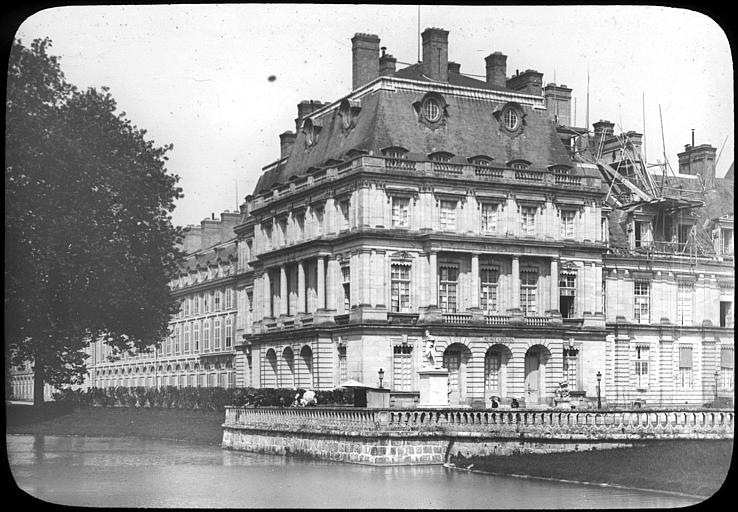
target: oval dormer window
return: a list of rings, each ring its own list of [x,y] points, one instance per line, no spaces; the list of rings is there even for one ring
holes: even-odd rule
[[[438,100],[432,97],[427,97],[423,102],[422,109],[424,118],[430,122],[436,122],[440,119],[441,115],[441,107]]]
[[[519,116],[515,109],[511,108],[507,108],[503,113],[503,119],[505,128],[510,131],[515,131],[518,129],[520,122]]]
[[[345,102],[341,107],[340,113],[342,118],[342,122],[343,128],[347,130],[351,127],[353,119],[352,118],[352,114],[349,102]]]
[[[308,120],[305,124],[305,132],[306,142],[307,146],[312,146],[315,142],[315,128],[313,123]]]

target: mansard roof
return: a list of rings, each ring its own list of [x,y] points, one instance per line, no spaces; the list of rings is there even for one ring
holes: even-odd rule
[[[511,92],[512,90],[492,84],[448,70],[448,83],[453,85],[472,88]],[[417,63],[401,69],[397,71],[394,76],[399,78],[403,78],[420,81],[434,82],[422,73],[422,63]]]
[[[500,163],[520,159],[530,161],[533,167],[544,169],[552,165],[573,165],[545,109],[515,103],[517,92],[497,88],[510,94],[510,102],[516,104],[524,113],[524,130],[513,137],[502,131],[495,113],[504,102],[490,99],[488,92],[477,94],[458,94],[448,89],[449,84],[443,84],[434,92],[443,96],[447,107],[444,119],[432,126],[419,120],[414,104],[422,100],[428,92],[409,83],[408,87],[398,87],[393,90],[380,87],[374,92],[364,94],[359,98],[360,110],[352,127],[347,131],[342,125],[339,109],[329,108],[315,115],[322,123],[314,146],[307,146],[304,132],[300,129],[288,158],[269,166],[258,181],[254,194],[260,194],[279,184],[285,184],[296,177],[304,175],[307,168],[324,166],[328,159],[344,160],[349,150],[363,150],[379,156],[384,148],[398,146],[406,148],[410,154],[426,155],[439,151],[447,151],[463,159],[484,153]]]

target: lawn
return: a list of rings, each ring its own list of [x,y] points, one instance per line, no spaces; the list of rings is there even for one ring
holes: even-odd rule
[[[710,496],[720,488],[730,469],[733,447],[733,440],[696,440],[692,441],[653,441],[642,447],[580,452],[545,454],[518,454],[507,456],[469,457],[453,457],[451,461],[462,468],[474,463],[474,469],[499,474],[514,474],[620,485],[630,487],[671,491],[701,496]]]
[[[5,433],[12,434],[78,435],[89,436],[133,436],[147,438],[171,439],[203,444],[220,444],[222,436],[222,424],[224,420],[224,412],[176,409],[81,407],[71,411],[61,411],[49,414],[44,419],[33,418],[30,405],[11,405],[6,407],[7,420]]]

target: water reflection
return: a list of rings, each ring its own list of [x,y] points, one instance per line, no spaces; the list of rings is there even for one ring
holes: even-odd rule
[[[216,446],[192,445],[170,441],[123,438],[94,438],[14,435],[6,437],[10,467],[18,485],[29,493],[46,501],[75,506],[161,507],[414,508],[548,508],[667,507],[686,506],[699,500],[618,489],[485,475],[449,470],[440,466],[376,467],[223,450]]]

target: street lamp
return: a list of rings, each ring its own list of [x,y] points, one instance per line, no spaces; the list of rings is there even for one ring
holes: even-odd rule
[[[598,371],[596,375],[597,381],[597,405],[598,409],[601,409],[601,380],[602,376],[600,371]]]
[[[383,387],[382,385],[384,374],[385,373],[383,369],[381,367],[378,372],[379,380],[379,387],[380,389]]]
[[[717,406],[718,394],[718,386],[719,372],[717,369],[714,374],[715,380],[715,401],[713,405],[715,407]]]

